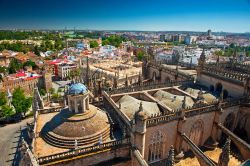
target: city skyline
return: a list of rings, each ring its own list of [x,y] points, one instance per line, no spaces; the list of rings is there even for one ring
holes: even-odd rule
[[[96,0],[84,2],[85,1],[75,0],[71,1],[63,0],[59,3],[53,0],[51,1],[47,0],[34,2],[30,0],[23,2],[12,0],[8,1],[4,0],[1,2],[4,7],[0,12],[0,29],[11,29],[15,28],[22,29],[63,29],[66,27],[80,29],[105,30],[125,30],[148,31],[207,31],[208,29],[219,32],[250,32],[250,24],[249,20],[250,16],[250,0],[240,0],[236,1],[232,0],[222,0],[218,1],[212,0],[206,0],[199,2],[192,0],[185,4],[182,0],[170,1],[158,0],[149,2],[141,1],[143,0],[134,1],[130,0],[126,1],[122,0],[118,1],[111,0],[105,1],[100,1]]]

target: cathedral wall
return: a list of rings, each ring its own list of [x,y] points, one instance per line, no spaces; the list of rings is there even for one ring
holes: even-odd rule
[[[244,141],[245,139],[250,145],[250,107],[244,106],[246,107],[241,107],[240,110],[238,118],[237,130],[238,128],[239,132],[238,134],[237,132],[238,135],[241,134],[241,136],[245,137]]]
[[[226,89],[229,93],[229,95],[236,97],[244,96],[243,95],[244,91],[244,87],[233,83],[231,83],[228,81],[224,81],[224,80],[209,76],[205,74],[201,74],[199,78],[198,79],[199,82],[203,85],[207,86],[208,88],[212,85],[213,85],[215,89],[216,88],[216,84],[219,83],[221,83],[223,87],[223,89]]]
[[[212,129],[214,120],[215,112],[208,112],[210,113],[206,113],[194,116],[187,118],[186,119],[181,130],[181,133],[185,133],[197,146],[200,146],[204,144],[206,140],[210,137],[212,133]],[[186,143],[183,141],[182,147],[184,150],[185,151],[189,149]],[[202,125],[198,126],[196,125],[198,121]]]
[[[167,73],[163,71],[161,73],[161,83],[167,83],[167,82],[175,80],[175,76],[170,74],[171,73]]]
[[[177,127],[178,121],[172,121],[168,123],[164,123],[151,127],[147,128],[146,132],[145,147],[144,159],[147,161],[148,161],[149,151],[149,145],[152,143],[154,135],[156,135],[158,131],[159,132],[163,135],[162,159],[164,159],[168,157],[168,153],[171,145],[175,146],[176,141],[177,137]]]
[[[157,74],[156,75],[157,78],[159,75],[159,70],[153,67],[150,67],[149,70],[149,74],[148,72],[149,76],[148,74],[148,79],[152,79],[153,77],[153,73]]]
[[[121,148],[104,150],[103,152],[102,152],[94,154],[95,152],[91,154],[90,153],[89,157],[87,153],[85,158],[84,154],[83,157],[77,156],[75,160],[73,159],[69,161],[62,162],[57,164],[53,164],[51,165],[58,166],[66,166],[91,165],[99,164],[104,163],[105,166],[105,162],[114,162],[114,164],[112,165],[119,166],[130,166],[131,164],[131,160],[126,160],[130,158],[130,148],[129,146]],[[115,163],[116,158],[120,163],[115,164],[116,162]],[[123,159],[127,159],[125,160],[123,162]],[[114,161],[111,161],[112,160]]]

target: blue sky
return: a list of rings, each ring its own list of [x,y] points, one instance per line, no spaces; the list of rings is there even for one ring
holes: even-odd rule
[[[159,31],[168,30],[179,31],[183,30],[192,31],[205,31],[208,29],[212,29],[212,31],[237,32],[250,32],[250,0],[87,0],[89,1],[83,0],[0,0],[1,7],[0,12],[0,28],[46,28],[61,29],[65,27],[71,28],[75,27],[79,29],[116,30],[148,30]]]

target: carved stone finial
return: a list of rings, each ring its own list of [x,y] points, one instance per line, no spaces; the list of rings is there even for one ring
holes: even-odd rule
[[[172,144],[170,147],[167,163],[166,166],[174,166],[175,162],[174,161],[174,148]]]
[[[121,102],[119,102],[119,109],[121,109]]]
[[[144,111],[143,110],[142,102],[140,102],[139,111],[140,112]]]
[[[186,97],[185,95],[183,101],[182,105],[182,109],[184,109],[188,106],[186,104],[187,100],[186,102]]]
[[[222,153],[220,155],[219,159],[218,166],[227,166],[230,158],[229,159],[230,151],[230,146],[231,142],[230,138],[227,138],[227,139],[222,149]]]

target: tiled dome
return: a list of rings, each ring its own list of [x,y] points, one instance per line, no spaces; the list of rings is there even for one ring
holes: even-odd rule
[[[69,88],[69,94],[82,94],[87,92],[87,90],[86,86],[81,83],[74,83],[76,84],[72,84]]]

